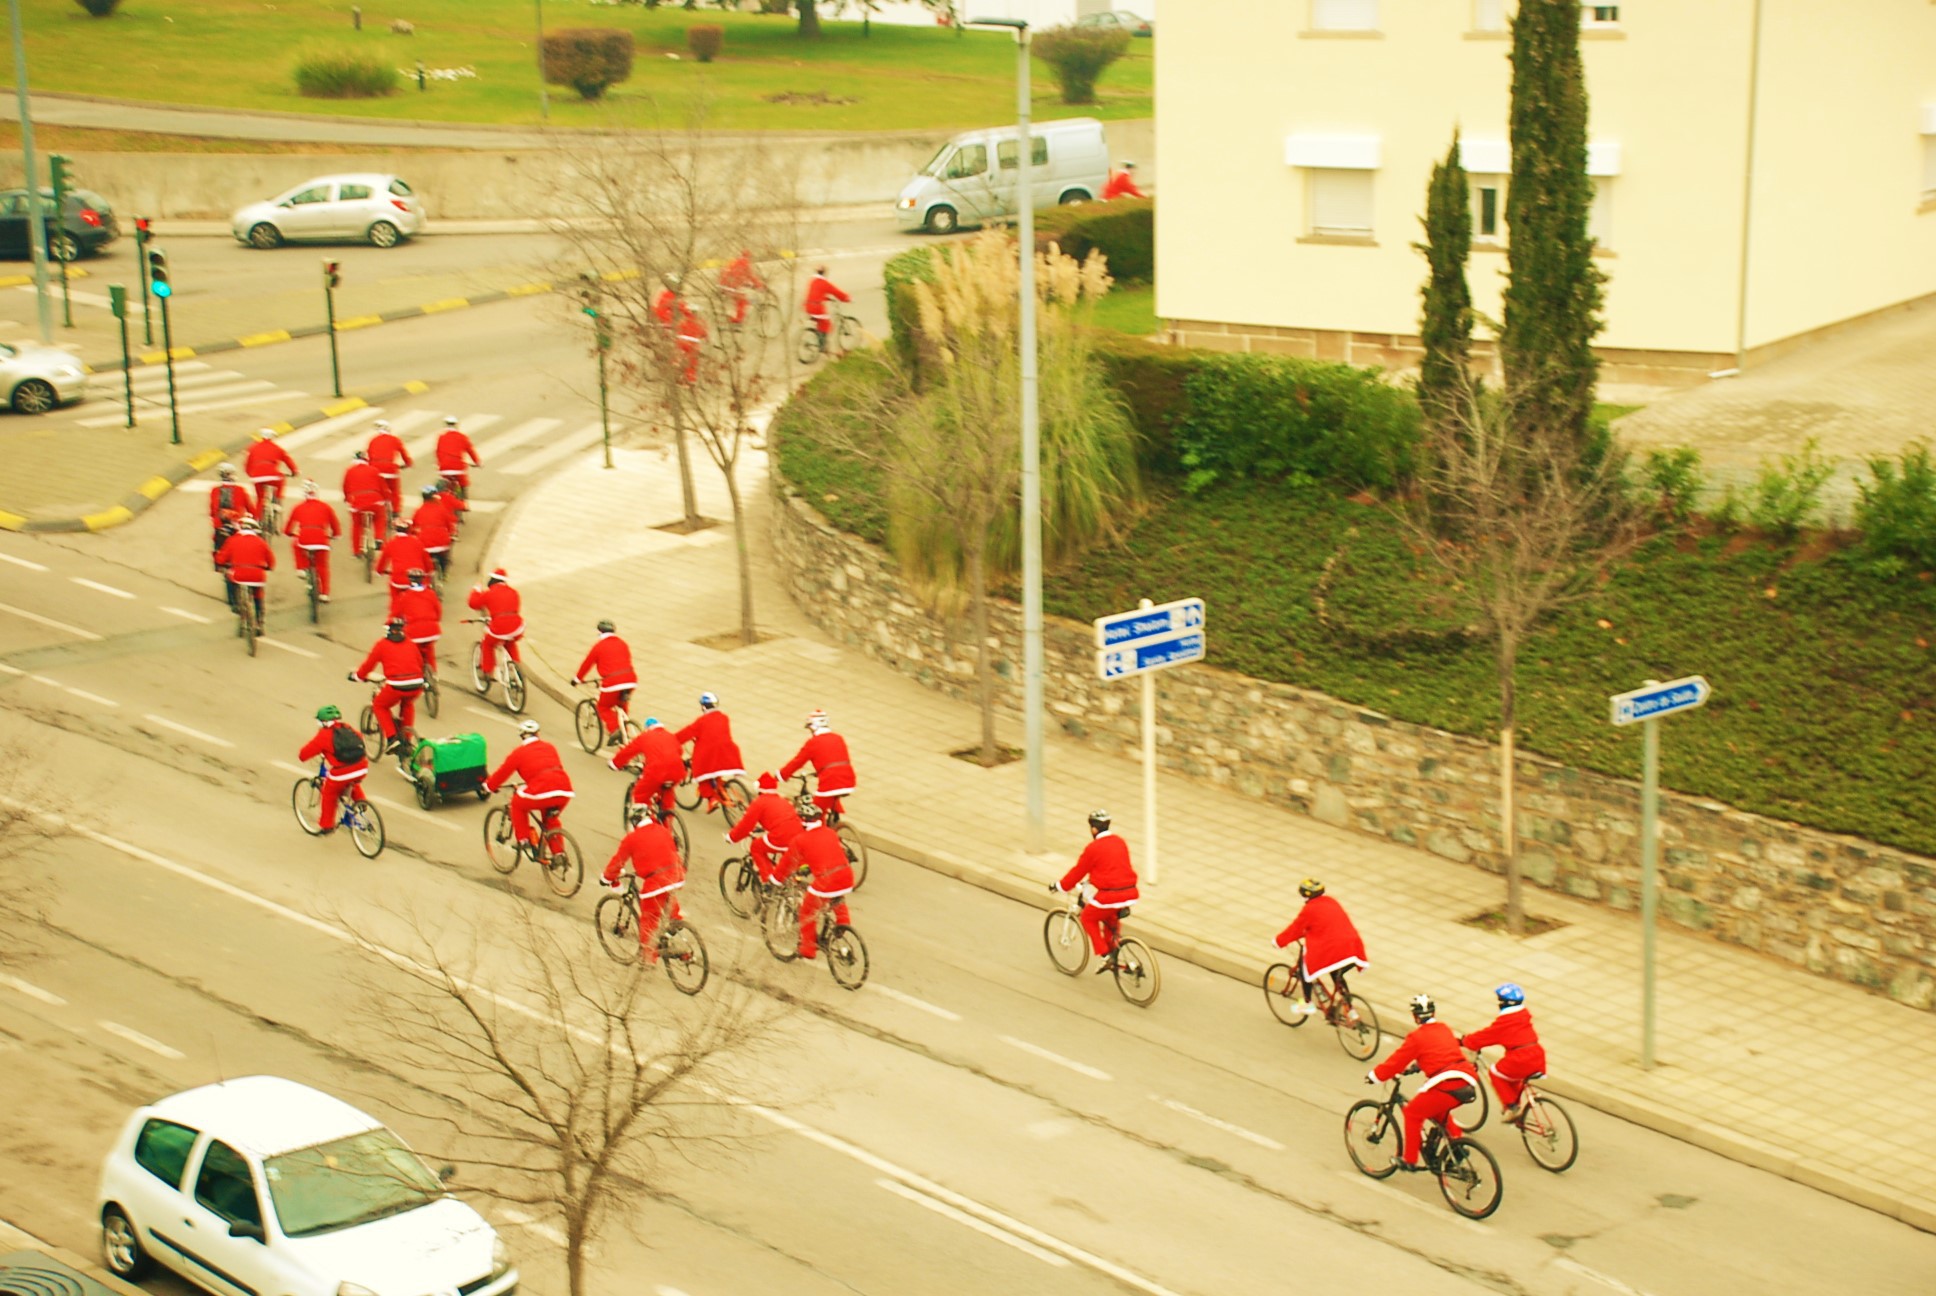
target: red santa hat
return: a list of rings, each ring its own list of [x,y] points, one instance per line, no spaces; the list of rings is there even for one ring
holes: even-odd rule
[[[772,791],[777,790],[778,780],[775,774],[769,770],[759,774],[757,781],[758,786],[761,791]]]

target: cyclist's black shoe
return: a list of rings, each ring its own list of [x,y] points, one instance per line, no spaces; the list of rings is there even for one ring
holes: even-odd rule
[[[1394,1157],[1390,1163],[1390,1169],[1404,1173],[1416,1173],[1421,1171],[1423,1167],[1406,1162],[1401,1158]]]

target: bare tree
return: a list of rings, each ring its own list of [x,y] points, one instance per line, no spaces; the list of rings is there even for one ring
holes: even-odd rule
[[[1515,812],[1516,669],[1520,650],[1545,616],[1588,593],[1596,576],[1638,541],[1641,519],[1625,488],[1624,456],[1610,446],[1600,450],[1541,427],[1531,406],[1516,399],[1516,389],[1482,394],[1469,373],[1461,370],[1441,400],[1442,417],[1427,421],[1415,489],[1396,506],[1401,521],[1449,579],[1454,597],[1492,641],[1500,703],[1500,827],[1510,932],[1523,930],[1524,913]]]
[[[671,993],[649,967],[620,967],[560,941],[527,911],[503,929],[443,941],[412,918],[410,949],[394,950],[361,936],[362,947],[401,974],[369,973],[363,1024],[380,1038],[389,1063],[450,1103],[414,1113],[453,1130],[452,1162],[482,1172],[466,1179],[466,1186],[494,1200],[532,1210],[560,1228],[571,1296],[585,1296],[587,1249],[628,1203],[659,1194],[660,1165],[730,1143],[734,1100],[747,1086],[736,1070],[768,1038],[778,1011],[744,989],[728,988],[692,1003],[654,1011],[651,999]]]
[[[44,923],[49,889],[44,874],[32,866],[47,846],[66,832],[71,803],[42,778],[31,773],[34,764],[24,743],[0,740],[0,966],[28,962],[38,951],[37,937]]]

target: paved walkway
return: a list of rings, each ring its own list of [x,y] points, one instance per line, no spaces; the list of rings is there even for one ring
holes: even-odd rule
[[[1409,995],[1429,989],[1460,1030],[1490,1020],[1490,986],[1509,978],[1527,984],[1555,1065],[1554,1091],[1936,1231],[1936,1169],[1918,1132],[1936,1125],[1936,1018],[1670,927],[1660,936],[1661,1067],[1639,1070],[1639,930],[1633,917],[1540,892],[1533,907],[1566,925],[1524,942],[1486,933],[1458,920],[1499,903],[1501,883],[1490,875],[1167,774],[1159,792],[1166,829],[1162,876],[1130,922],[1161,950],[1237,977],[1227,992],[1246,996],[1274,955],[1267,942],[1296,909],[1296,880],[1314,873],[1350,908],[1367,937],[1374,967],[1360,981],[1390,1029],[1400,1024]],[[605,615],[630,639],[644,679],[633,712],[684,724],[703,689],[720,693],[750,762],[774,766],[796,750],[804,712],[825,706],[855,750],[862,788],[851,809],[876,848],[1035,904],[1083,842],[1086,810],[1112,805],[1139,849],[1138,765],[1054,738],[1046,757],[1051,856],[1035,858],[1022,851],[1023,767],[984,770],[947,756],[976,738],[976,714],[829,640],[804,620],[766,560],[769,504],[759,455],[743,466],[743,497],[751,501],[756,607],[769,642],[726,652],[703,642],[738,625],[733,533],[727,525],[684,537],[653,528],[679,516],[676,472],[663,450],[623,450],[614,471],[585,456],[524,496],[501,528],[491,561],[505,566],[524,593],[533,679],[557,696]],[[694,465],[705,513],[729,517],[719,475],[700,457]],[[1588,1115],[1584,1156],[1618,1127]],[[1285,1048],[1337,1049],[1321,1032],[1302,1031]],[[1153,1012],[1187,1013],[1187,1004],[1164,1001]]]

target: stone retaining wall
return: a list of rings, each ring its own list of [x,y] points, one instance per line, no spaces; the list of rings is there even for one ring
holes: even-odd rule
[[[1164,767],[1296,809],[1317,818],[1497,872],[1497,750],[1484,743],[1393,719],[1320,694],[1201,666],[1185,666],[1158,675],[1158,756]],[[1936,1006],[1936,861],[1671,793],[1662,794],[1661,914],[1676,923],[1927,1009]],[[973,698],[973,651],[964,633],[929,614],[881,549],[831,528],[815,510],[782,487],[774,528],[775,554],[792,597],[823,631],[931,687],[968,701]],[[1521,755],[1518,774],[1522,869],[1536,885],[1620,909],[1639,904],[1639,789],[1638,784]],[[1045,695],[1050,714],[1067,735],[1132,756],[1139,745],[1137,690],[1096,679],[1090,627],[1052,618],[1045,625]],[[1001,706],[1020,710],[1020,608],[1000,602],[990,611]]]

